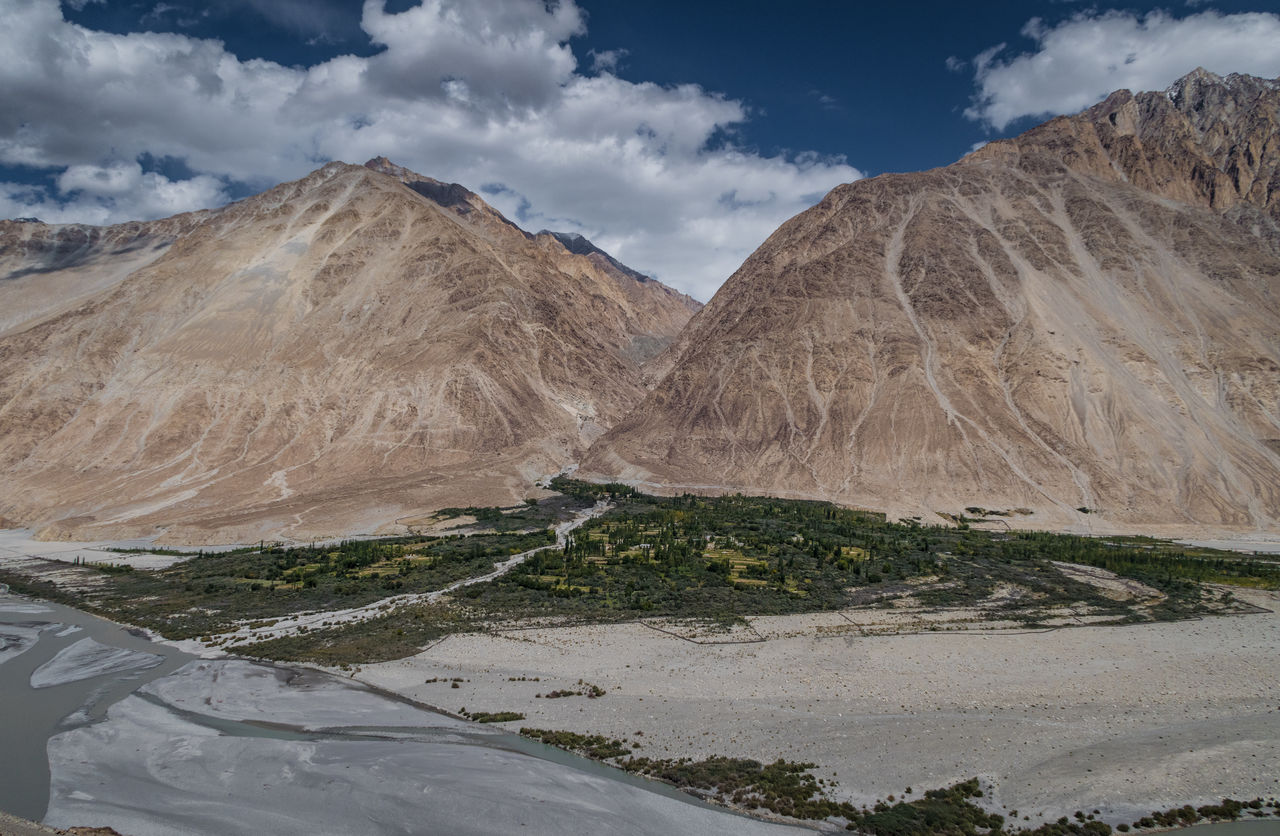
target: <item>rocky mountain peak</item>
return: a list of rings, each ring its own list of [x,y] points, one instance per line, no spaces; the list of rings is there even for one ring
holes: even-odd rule
[[[643,305],[647,296],[663,297],[663,308],[671,301],[691,313],[701,309],[701,303],[624,264],[579,233],[542,230],[535,234],[527,232],[484,201],[481,197],[458,183],[447,183],[428,177],[396,164],[383,155],[365,162],[364,168],[395,178],[414,191],[471,223],[478,223],[496,234],[516,234],[550,248],[558,254],[583,257],[596,269],[613,278],[624,292],[631,294],[634,302]],[[655,343],[638,354],[648,360],[659,351],[659,343]],[[631,284],[649,285],[634,294]]]
[[[1280,88],[1279,82],[1245,74],[1232,73],[1224,78],[1201,67],[1197,68],[1176,81],[1165,90],[1164,94],[1175,107],[1184,113],[1212,115],[1216,113],[1231,112],[1237,104],[1249,104]]]
[[[570,253],[589,257],[597,256],[622,273],[641,283],[652,281],[650,277],[625,265],[618,261],[611,255],[597,246],[582,234],[574,232],[558,232],[547,230],[540,230],[536,236],[548,236],[552,238],[565,248]]]
[[[1280,222],[1280,81],[1237,74],[1222,77],[1198,67],[1163,91],[1134,93],[1121,89],[1080,114],[1055,118],[1017,137],[993,142],[964,159],[977,162],[994,160],[1039,173],[1061,166],[1105,179],[1122,181],[1163,197],[1223,211],[1253,206]]]
[[[458,183],[448,183],[425,176],[394,163],[384,156],[378,156],[365,163],[364,168],[395,178],[415,192],[458,216],[489,227],[491,231],[499,233],[516,233],[527,239],[533,237],[473,192]]]

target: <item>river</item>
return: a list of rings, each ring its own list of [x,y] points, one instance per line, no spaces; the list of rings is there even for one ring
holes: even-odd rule
[[[733,814],[661,785],[494,728],[456,719],[403,699],[317,671],[228,658],[202,660],[70,607],[0,594],[0,776],[0,809],[55,826],[106,825],[133,836],[154,834],[473,833],[644,833],[766,834],[807,832]]]

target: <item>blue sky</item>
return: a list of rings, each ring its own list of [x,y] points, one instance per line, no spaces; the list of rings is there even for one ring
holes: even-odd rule
[[[0,55],[0,216],[34,215],[50,221],[117,222],[216,205],[302,175],[332,157],[358,163],[379,153],[435,178],[463,182],[527,227],[579,231],[630,264],[705,300],[776,226],[839,183],[866,176],[949,164],[984,140],[1019,132],[1050,114],[1077,111],[1116,88],[1161,89],[1195,66],[1280,77],[1280,6],[1273,2],[1206,2],[1115,7],[1031,0],[992,3],[648,2],[505,0],[214,0],[0,0]]]

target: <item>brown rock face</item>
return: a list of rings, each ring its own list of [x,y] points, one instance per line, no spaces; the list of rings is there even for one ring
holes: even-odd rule
[[[164,532],[167,541],[222,542],[288,536],[303,538],[375,530],[408,515],[444,505],[505,503],[520,498],[538,476],[564,467],[644,395],[642,362],[672,340],[698,305],[655,281],[640,282],[515,227],[472,193],[375,160],[366,168],[337,163],[222,210],[103,229],[0,222],[0,396],[0,468],[6,479],[0,514],[54,536],[108,537]]]
[[[1163,94],[1119,94],[1075,117],[1054,120],[1010,141],[994,143],[949,167],[921,173],[883,176],[839,187],[777,231],[697,315],[668,355],[671,371],[636,410],[592,446],[582,472],[675,489],[738,490],[826,498],[909,516],[974,507],[1035,512],[1010,517],[1030,525],[1084,525],[1102,529],[1276,528],[1280,509],[1280,254],[1275,181],[1280,152],[1280,84],[1249,78],[1219,79],[1197,71]]]
[[[1224,210],[1243,203],[1265,210],[1271,218],[1280,220],[1280,81],[1233,74],[1224,79],[1198,68],[1163,92],[1132,93],[1122,89],[1080,115],[1056,118],[1014,139],[992,143],[975,152],[969,159],[1001,159],[1009,163],[1022,153],[1051,153],[1071,169],[1114,181],[1127,182],[1143,190],[1189,204]]]

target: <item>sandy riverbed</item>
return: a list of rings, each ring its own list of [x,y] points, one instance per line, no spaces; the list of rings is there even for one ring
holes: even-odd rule
[[[695,643],[641,624],[514,630],[494,635],[453,636],[411,659],[362,667],[359,679],[450,710],[522,711],[528,719],[511,725],[605,734],[643,742],[640,755],[701,757],[713,754],[816,761],[819,775],[838,778],[836,796],[863,804],[912,787],[915,793],[977,775],[994,783],[993,803],[1037,820],[1097,808],[1113,823],[1183,803],[1280,794],[1280,615],[1270,613],[1134,626],[1090,626],[1044,632],[946,632],[909,635],[865,635],[837,613],[760,618],[729,636],[700,638],[705,642],[766,638],[748,643]],[[607,689],[605,697],[537,698],[537,694],[575,686],[580,678]],[[1274,594],[1244,592],[1238,597],[1276,611],[1280,602]],[[446,682],[425,683],[432,677],[464,678],[456,689]],[[511,677],[538,677],[540,681],[511,681]]]
[[[729,835],[803,833],[794,828],[746,819],[653,790],[624,776],[608,775],[594,766],[548,760],[515,750],[497,731],[436,714],[340,680],[237,660],[191,662],[170,676],[153,681],[109,708],[105,721],[72,729],[48,740],[52,787],[45,823],[64,828],[79,822],[104,823],[133,836],[224,834],[389,834],[422,833],[618,834],[624,836],[676,833]]]

